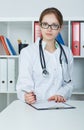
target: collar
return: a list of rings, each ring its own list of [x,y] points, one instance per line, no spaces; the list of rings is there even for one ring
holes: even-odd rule
[[[55,45],[56,49],[59,47],[58,42],[56,40]]]
[[[46,42],[42,40],[42,45],[43,51],[45,48],[47,43]]]
[[[44,50],[46,46],[46,42],[42,40],[42,46],[43,50]],[[38,38],[37,39],[35,43],[35,45],[39,45],[40,37]]]

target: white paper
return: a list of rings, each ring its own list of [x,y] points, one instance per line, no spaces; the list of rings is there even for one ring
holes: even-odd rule
[[[62,109],[71,108],[75,108],[70,105],[66,103],[60,103],[53,101],[49,101],[45,100],[47,101],[37,101],[36,103],[32,104],[33,107],[37,109]]]

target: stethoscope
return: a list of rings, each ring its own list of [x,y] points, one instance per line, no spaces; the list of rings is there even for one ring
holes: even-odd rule
[[[56,41],[58,44],[60,48],[60,58],[59,56],[60,63],[62,67],[62,73],[64,82],[67,83],[71,82],[71,79],[68,67],[68,60],[65,52],[61,44],[56,40]],[[47,71],[45,59],[43,50],[42,45],[42,39],[40,39],[39,42],[39,49],[40,61],[42,69],[42,74],[44,77],[48,77],[49,76],[49,72]],[[62,61],[63,59],[62,60],[62,55],[64,55],[65,59],[65,61],[67,69],[67,76],[66,74],[67,80],[65,77],[64,71],[63,67],[64,69]]]

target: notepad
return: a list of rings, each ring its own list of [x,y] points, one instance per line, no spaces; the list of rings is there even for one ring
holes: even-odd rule
[[[30,105],[32,106],[32,107],[38,110],[46,110],[59,109],[70,109],[77,108],[71,105],[66,102],[62,103],[60,103],[53,101],[38,101],[35,103]]]

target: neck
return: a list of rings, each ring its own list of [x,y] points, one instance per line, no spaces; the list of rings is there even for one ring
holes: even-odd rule
[[[48,41],[47,40],[45,49],[50,52],[52,53],[53,52],[56,50],[55,43],[55,41]]]

